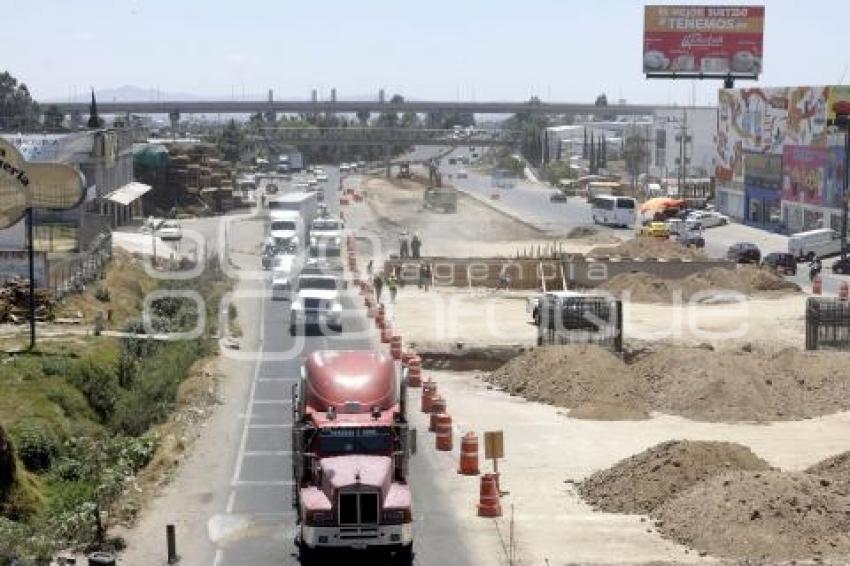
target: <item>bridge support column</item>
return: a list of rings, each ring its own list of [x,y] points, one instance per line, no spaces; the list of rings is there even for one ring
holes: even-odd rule
[[[387,178],[391,178],[391,145],[385,144],[383,147],[384,151],[384,155],[386,170],[386,174]]]
[[[169,118],[171,125],[171,129],[173,133],[176,133],[179,127],[180,113],[175,111],[169,113]]]

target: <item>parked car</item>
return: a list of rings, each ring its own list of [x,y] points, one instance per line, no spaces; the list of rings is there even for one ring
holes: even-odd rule
[[[728,224],[729,218],[722,214],[714,211],[707,211],[702,210],[698,211],[693,211],[688,214],[687,219],[697,221],[705,228],[720,226]]]
[[[677,236],[676,240],[682,245],[686,247],[694,247],[700,249],[705,248],[705,240],[701,232],[702,231],[685,231]]]
[[[797,274],[797,261],[793,254],[785,252],[772,252],[765,255],[761,262],[762,267],[767,267],[773,269],[782,274],[793,276]]]
[[[839,259],[833,263],[832,268],[833,273],[842,275],[846,275],[850,274],[850,256],[846,257],[848,258]]]
[[[640,233],[641,236],[667,239],[670,235],[669,228],[665,222],[649,222],[651,223],[641,226]]]
[[[161,240],[165,241],[168,240],[182,240],[182,229],[179,223],[173,220],[167,220],[157,229],[157,234]]]
[[[727,252],[727,259],[741,264],[752,263],[758,264],[761,259],[761,253],[757,245],[747,242],[739,242],[730,246]]]
[[[549,200],[551,202],[567,202],[567,195],[562,191],[558,190],[550,193]]]

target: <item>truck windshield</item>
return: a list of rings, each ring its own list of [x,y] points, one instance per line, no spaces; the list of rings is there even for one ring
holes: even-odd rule
[[[323,278],[303,277],[299,279],[299,289],[326,290],[335,290],[337,286],[336,280],[332,278]]]
[[[296,230],[296,223],[293,221],[273,221],[271,224],[271,230]]]
[[[318,434],[318,452],[322,454],[352,454],[375,453],[384,453],[392,449],[392,437],[389,428],[336,428],[320,430]]]
[[[324,231],[339,230],[339,222],[332,220],[318,220],[313,222],[312,227],[313,230]]]

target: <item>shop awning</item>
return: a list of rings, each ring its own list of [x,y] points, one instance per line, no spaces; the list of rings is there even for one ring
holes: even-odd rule
[[[106,196],[106,199],[126,206],[151,190],[152,186],[137,182],[131,182],[117,189]]]

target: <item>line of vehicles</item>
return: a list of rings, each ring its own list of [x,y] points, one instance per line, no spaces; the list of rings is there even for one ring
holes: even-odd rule
[[[300,378],[292,390],[292,457],[293,503],[297,517],[295,539],[301,564],[321,563],[326,553],[351,549],[377,551],[400,565],[410,565],[413,557],[412,498],[409,480],[409,460],[415,449],[415,431],[409,427],[407,416],[406,370],[385,352],[372,350],[321,350],[310,354],[302,365]],[[342,294],[346,286],[340,255],[345,224],[318,201],[316,192],[304,191],[294,184],[269,199],[269,232],[264,251],[264,263],[272,272],[273,299],[290,301],[290,334],[314,328],[342,332]]]

